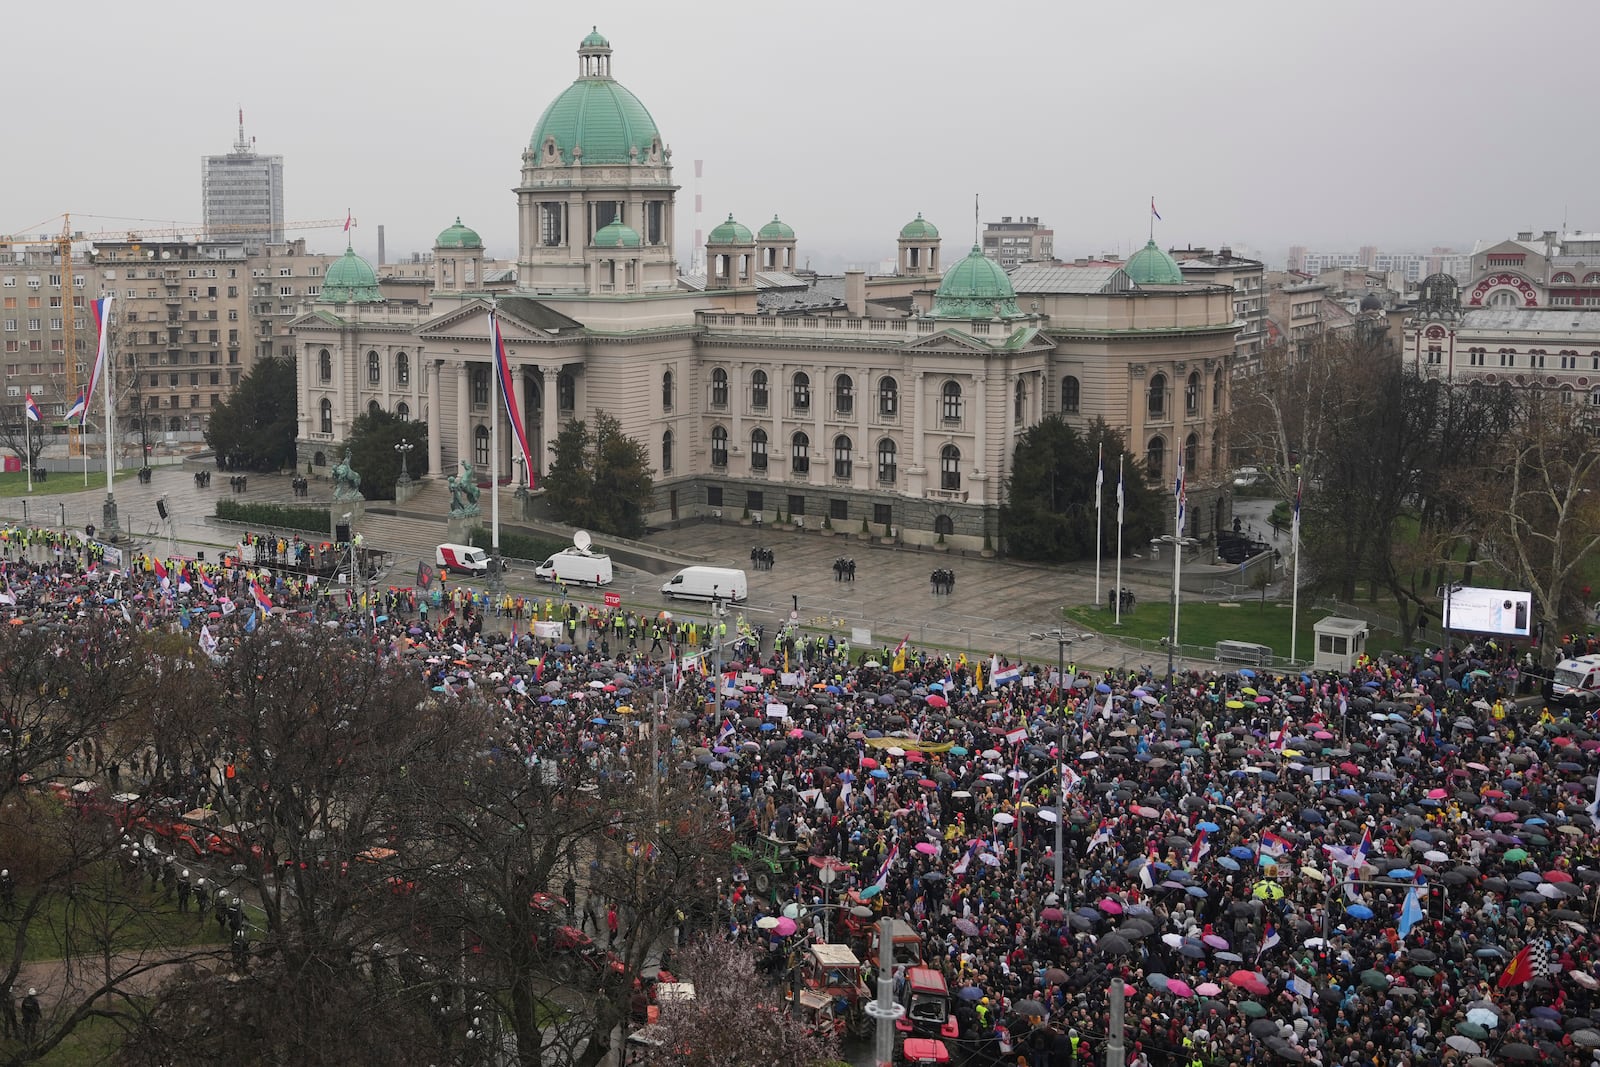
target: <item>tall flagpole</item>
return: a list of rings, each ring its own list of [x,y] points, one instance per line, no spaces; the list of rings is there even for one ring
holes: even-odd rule
[[[118,538],[118,519],[113,487],[115,459],[113,443],[114,431],[114,358],[111,348],[111,310],[114,296],[107,294],[100,329],[98,358],[102,359],[104,376],[103,401],[104,421],[102,429],[105,446],[106,478],[107,493],[102,515],[102,526],[107,537],[114,541]]]
[[[1290,665],[1295,662],[1297,653],[1298,610],[1298,568],[1300,533],[1302,486],[1301,478],[1297,477],[1296,494],[1294,504],[1292,522],[1292,566],[1293,570]]]
[[[1114,591],[1115,609],[1115,624],[1120,626],[1121,618],[1122,592],[1121,585],[1122,571],[1124,503],[1123,456],[1119,452],[1119,473],[1117,489],[1117,541],[1116,582]]]
[[[1175,511],[1174,532],[1172,548],[1173,553],[1172,623],[1168,656],[1168,670],[1167,685],[1171,688],[1173,677],[1173,658],[1178,654],[1179,628],[1179,615],[1181,600],[1181,563],[1183,544],[1183,531],[1185,515],[1185,471],[1181,453],[1177,461],[1177,477],[1175,487]]]
[[[1095,487],[1096,491],[1095,507],[1096,513],[1096,554],[1094,603],[1098,605],[1101,594],[1102,520],[1103,472],[1103,440],[1099,446]]]
[[[31,493],[33,489],[33,481],[32,477],[33,467],[33,457],[31,451],[31,428],[28,424],[32,421],[26,409],[24,415],[25,445],[24,463],[27,470],[27,492]],[[31,394],[27,394],[29,403],[32,403]]]
[[[495,382],[491,406],[491,537],[492,551],[498,565],[500,546],[500,503],[498,489],[499,457],[498,438],[499,407],[504,401],[500,379],[500,340],[496,300],[491,303],[490,321],[491,327],[491,379]]]

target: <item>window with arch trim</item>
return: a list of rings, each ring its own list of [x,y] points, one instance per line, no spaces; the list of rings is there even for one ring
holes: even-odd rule
[[[835,409],[839,415],[849,415],[853,409],[853,380],[848,374],[841,374],[835,377],[834,387]]]
[[[710,462],[713,467],[723,468],[728,465],[728,430],[724,427],[719,425],[712,428],[710,436]]]
[[[395,409],[396,416],[402,420],[406,421],[410,421],[410,409],[407,403],[402,401],[398,403]]]
[[[729,378],[726,370],[719,367],[712,370],[711,381],[711,405],[716,408],[724,408],[728,405],[729,393]]]
[[[490,431],[486,426],[478,425],[474,432],[474,463],[481,468],[486,468],[490,461]]]
[[[1060,394],[1061,398],[1061,411],[1065,414],[1075,414],[1079,412],[1081,403],[1081,383],[1076,376],[1069,375],[1062,378]]]
[[[367,355],[367,367],[369,384],[378,385],[381,381],[381,361],[379,355],[376,351],[370,351]]]
[[[328,349],[321,349],[318,355],[318,372],[319,380],[324,383],[332,382],[332,363],[331,354]]]
[[[960,470],[961,454],[959,448],[952,444],[947,444],[940,451],[940,489],[948,491],[955,491],[961,488],[961,474]]]
[[[409,355],[404,352],[398,352],[395,357],[395,380],[397,385],[406,387],[409,383]]]
[[[1198,470],[1198,446],[1199,442],[1197,434],[1191,433],[1186,439],[1184,449],[1184,458],[1185,470],[1191,479]]]
[[[897,481],[897,445],[892,439],[884,438],[878,443],[877,456],[877,475],[879,483],[891,485]]]
[[[378,415],[381,411],[381,407],[379,403],[376,399],[373,399],[368,402],[367,408],[369,415]]]
[[[809,409],[811,397],[809,376],[803,372],[797,372],[792,378],[792,400],[794,409],[798,411],[804,411]]]
[[[1222,371],[1219,369],[1214,372],[1212,386],[1212,408],[1214,413],[1221,411],[1223,394],[1224,380]]]
[[[671,370],[663,371],[661,383],[662,387],[662,407],[664,411],[671,411],[673,407],[673,374]]]
[[[1197,371],[1189,374],[1185,389],[1185,409],[1187,415],[1193,416],[1199,414],[1201,391],[1201,380],[1200,375]]]
[[[853,461],[852,456],[853,444],[849,436],[839,435],[834,440],[834,458],[833,462],[835,478],[846,479],[851,478],[853,471]]]
[[[963,410],[962,391],[960,384],[954,381],[946,381],[941,388],[941,416],[946,423],[955,423],[961,420]]]
[[[333,406],[330,399],[324,398],[319,404],[321,433],[328,434],[333,434]]]
[[[664,474],[672,472],[674,459],[673,452],[674,441],[672,431],[668,430],[663,433],[662,440],[662,462],[661,469]]]
[[[796,432],[791,438],[791,470],[797,474],[805,474],[809,472],[809,436],[803,432]]]
[[[934,531],[937,536],[950,536],[954,534],[954,524],[951,516],[944,514],[940,514],[935,517],[934,524]]]
[[[1149,479],[1159,482],[1164,476],[1166,443],[1164,437],[1158,435],[1152,438],[1147,446],[1146,465],[1146,472]]]
[[[878,403],[880,416],[886,418],[895,417],[898,412],[898,385],[896,379],[887,375],[878,381]]]
[[[1014,409],[1013,414],[1014,420],[1018,425],[1022,424],[1025,418],[1027,390],[1025,381],[1020,378],[1015,382],[1014,395]]]
[[[1147,391],[1147,412],[1150,418],[1164,418],[1166,413],[1166,400],[1167,380],[1165,375],[1158,373],[1151,377]]]
[[[769,404],[769,380],[766,371],[757,369],[751,373],[751,407],[757,410],[765,410]]]
[[[750,466],[752,470],[765,471],[768,465],[768,438],[764,429],[756,428],[751,435],[751,443]]]

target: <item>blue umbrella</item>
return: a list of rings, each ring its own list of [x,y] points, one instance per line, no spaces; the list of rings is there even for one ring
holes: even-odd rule
[[[572,644],[562,643],[555,646],[555,651],[560,652],[571,652],[573,648]]]
[[[773,731],[777,728],[775,723],[769,721],[761,723],[760,730],[765,731]]]
[[[1277,859],[1269,854],[1262,854],[1258,859],[1258,864],[1262,867],[1272,867],[1277,866]]]
[[[1279,780],[1279,776],[1275,772],[1267,771],[1262,771],[1259,776],[1262,781],[1271,782],[1275,782]]]
[[[1346,910],[1348,915],[1358,920],[1368,920],[1372,919],[1374,914],[1370,907],[1360,904],[1351,904]]]
[[[887,771],[880,767],[872,769],[870,773],[872,777],[879,779],[887,779],[889,776]]]
[[[596,716],[590,720],[593,725],[609,725],[608,720],[600,716]]]
[[[1195,825],[1196,830],[1204,831],[1210,833],[1215,833],[1220,831],[1220,826],[1214,822],[1208,821],[1202,821]]]
[[[557,698],[551,701],[552,706],[565,706],[568,702],[563,698]]]
[[[965,747],[958,745],[953,745],[948,751],[949,755],[958,757],[967,755],[969,751]]]
[[[874,729],[870,729],[865,732],[865,736],[870,739],[874,739],[881,738],[883,735],[881,731]]]
[[[1108,694],[1112,691],[1110,686],[1104,682],[1096,684],[1095,689],[1097,693]]]
[[[974,986],[967,986],[960,989],[958,995],[963,1001],[971,1002],[975,1002],[979,1000],[984,996],[984,992],[981,988]]]
[[[1302,821],[1313,824],[1325,824],[1326,820],[1325,816],[1320,812],[1315,809],[1307,808],[1301,811],[1299,816]]]
[[[843,691],[840,687],[833,685],[829,685],[824,688],[826,692],[833,695],[840,695]]]
[[[1395,868],[1387,872],[1386,877],[1398,880],[1411,880],[1415,878],[1415,872],[1408,868]]]
[[[839,781],[847,783],[855,781],[855,775],[850,770],[845,770],[838,775]]]
[[[1253,861],[1255,854],[1250,848],[1243,846],[1233,846],[1229,851],[1228,855],[1237,860],[1244,861]]]
[[[724,707],[729,710],[736,709],[740,706],[740,701],[733,699],[729,699],[724,702]]]
[[[870,899],[878,894],[882,889],[875,883],[866,887],[860,891],[860,896],[864,899]]]
[[[1240,870],[1240,863],[1230,856],[1223,856],[1218,858],[1217,864],[1224,869],[1231,871],[1236,871]]]
[[[1203,887],[1191,885],[1186,887],[1185,891],[1189,896],[1202,899],[1207,897],[1207,892]]]
[[[1236,673],[1241,677],[1252,679],[1256,677],[1256,673],[1254,671],[1247,668],[1241,668]]]
[[[1363,684],[1362,688],[1373,689],[1381,688],[1380,682],[1370,680]]]

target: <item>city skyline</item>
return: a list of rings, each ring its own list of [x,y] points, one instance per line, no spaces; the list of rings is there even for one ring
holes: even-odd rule
[[[1539,88],[1548,105],[1532,108],[1503,82],[1469,75],[1540,46],[1538,20],[1488,19],[1489,5],[1348,5],[1338,23],[1264,3],[1228,3],[1226,13],[1171,4],[1108,10],[1030,2],[997,5],[992,21],[974,27],[966,10],[940,1],[907,10],[821,2],[797,20],[721,2],[695,4],[693,20],[655,6],[615,1],[556,16],[464,6],[441,28],[421,5],[391,4],[381,25],[360,12],[290,1],[240,41],[210,6],[168,3],[166,17],[75,41],[71,109],[88,116],[114,96],[119,121],[97,124],[95,138],[75,136],[60,103],[14,111],[13,144],[36,146],[58,165],[12,170],[0,230],[34,236],[33,224],[68,210],[81,230],[202,222],[195,159],[227,151],[240,106],[261,153],[284,156],[286,217],[290,220],[356,215],[355,248],[374,259],[382,223],[391,260],[425,250],[456,215],[483,235],[490,256],[509,257],[516,243],[515,196],[521,151],[544,109],[574,78],[576,43],[595,23],[615,47],[615,76],[649,108],[672,154],[679,196],[677,255],[687,269],[698,184],[706,230],[729,215],[754,228],[778,214],[798,235],[800,262],[827,268],[892,259],[897,228],[919,212],[939,226],[951,261],[969,244],[975,194],[985,223],[1007,215],[1039,216],[1062,259],[1136,251],[1148,233],[1150,196],[1159,204],[1158,244],[1244,247],[1280,263],[1290,245],[1423,251],[1531,229],[1600,229],[1600,195],[1578,180],[1595,149],[1569,136],[1556,104],[1583,98],[1576,65],[1554,64]],[[1518,168],[1515,195],[1491,195],[1533,145],[1560,143],[1573,160],[1562,168]],[[26,85],[51,80],[47,49],[20,52],[10,69]],[[127,54],[181,54],[184,92],[169,92],[179,67],[128,69]],[[17,11],[18,40],[43,40],[52,30],[45,14]],[[1561,8],[1564,33],[1600,26],[1600,10]],[[1438,177],[1425,156],[1488,161]],[[343,234],[306,233],[316,250],[336,253]]]

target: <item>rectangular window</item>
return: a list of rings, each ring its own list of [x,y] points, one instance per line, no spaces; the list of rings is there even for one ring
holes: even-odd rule
[[[723,493],[722,486],[706,486],[707,501],[707,505],[711,507],[719,508],[723,506]]]
[[[791,517],[803,516],[806,512],[806,497],[802,494],[790,494],[788,497],[788,507]]]
[[[887,528],[892,525],[892,505],[879,503],[874,505],[874,523]]]
[[[563,222],[564,205],[559,202],[541,202],[539,207],[540,245],[547,247],[562,246],[564,238],[562,220]]]
[[[747,490],[746,495],[746,508],[753,514],[760,514],[764,509],[764,493],[759,490]]]
[[[278,277],[292,277],[292,267],[280,267],[278,273]]]
[[[848,499],[830,498],[829,505],[830,521],[835,522],[849,520]]]

